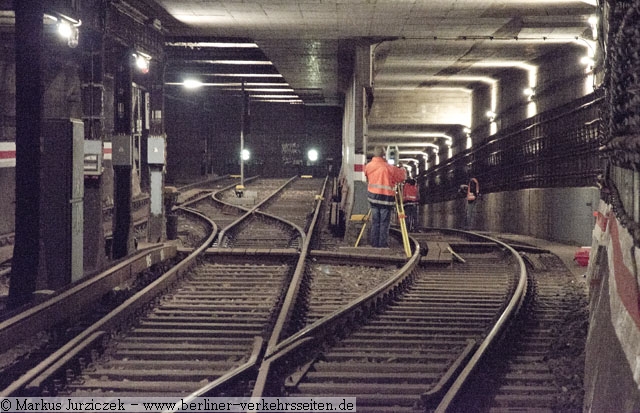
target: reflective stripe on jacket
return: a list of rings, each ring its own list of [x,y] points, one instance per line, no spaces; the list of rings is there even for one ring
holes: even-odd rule
[[[371,161],[365,165],[365,173],[368,183],[368,198],[370,202],[383,205],[394,205],[395,201],[395,187],[397,183],[402,182],[405,178],[406,174],[404,169],[395,167],[388,164],[384,158],[380,157],[374,157]]]

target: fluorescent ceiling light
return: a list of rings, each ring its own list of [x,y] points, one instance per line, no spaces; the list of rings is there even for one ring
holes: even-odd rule
[[[300,98],[296,95],[252,95],[253,98],[275,99],[279,98],[284,99],[298,99]]]
[[[280,74],[266,74],[252,73],[244,74],[236,73],[220,74],[214,73],[210,73],[206,75],[208,76],[229,77],[242,77],[240,78],[249,77],[254,77],[275,78],[281,78],[284,77]]]
[[[213,42],[169,42],[164,45],[171,46],[183,47],[196,48],[258,48],[258,45],[255,43],[235,43]]]
[[[275,83],[255,82],[244,82],[245,86],[264,87],[274,86],[275,87],[289,87],[291,86],[287,83]]]
[[[183,86],[190,89],[198,88],[203,86],[203,84],[201,81],[194,79],[187,79],[183,81]]]
[[[190,62],[201,63],[211,64],[230,65],[267,65],[271,66],[274,64],[270,61],[254,60],[201,60],[198,59],[194,60],[190,60]]]
[[[294,92],[294,89],[290,88],[245,88],[246,91],[257,92]]]
[[[252,101],[257,102],[263,102],[282,103],[299,104],[303,104],[303,101],[299,99],[291,99],[287,100],[277,99],[252,99]]]
[[[237,82],[229,83],[231,82],[204,82],[194,79],[186,79],[182,82],[166,82],[165,85],[179,86],[183,86],[186,88],[193,89],[203,87],[216,87],[225,88],[228,90],[241,90],[243,85]],[[244,85],[244,90],[250,92],[281,92],[288,93],[296,91],[290,88],[277,87],[282,85],[280,84],[264,84],[273,86],[275,87],[248,88],[246,82]],[[273,96],[279,96],[278,94]]]

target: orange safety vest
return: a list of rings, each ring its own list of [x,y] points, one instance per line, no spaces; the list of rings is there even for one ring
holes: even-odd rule
[[[406,203],[414,203],[418,202],[419,198],[418,187],[415,185],[409,184],[405,184],[403,190],[403,202]]]
[[[405,179],[406,174],[404,169],[395,167],[390,165],[381,157],[374,157],[371,161],[365,165],[365,173],[368,183],[368,192],[376,196],[373,198],[369,197],[371,202],[387,205],[393,205],[395,202],[395,185]]]
[[[477,195],[480,191],[479,187],[479,183],[477,179],[475,178],[471,178],[467,186],[467,195],[466,197],[468,202],[472,202],[476,200]],[[472,184],[474,185],[473,190],[472,188]]]

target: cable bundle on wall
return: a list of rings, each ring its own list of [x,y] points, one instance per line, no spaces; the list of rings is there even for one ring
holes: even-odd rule
[[[625,2],[607,0],[609,17],[608,22],[607,55],[605,63],[605,100],[607,104],[602,107],[601,151],[605,157],[605,173],[603,177],[603,199],[612,205],[615,214],[621,224],[631,233],[636,247],[640,247],[640,217],[635,217],[629,214],[640,201],[640,193],[634,189],[621,194],[618,188],[629,186],[628,182],[634,182],[640,166],[640,29],[637,24],[640,18],[640,0]]]

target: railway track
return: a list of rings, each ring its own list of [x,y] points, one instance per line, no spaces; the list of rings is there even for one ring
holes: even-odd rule
[[[233,228],[224,228],[218,238],[217,246],[223,248],[250,248],[263,247],[284,249],[289,248],[299,248],[304,241],[308,223],[313,213],[316,200],[315,196],[322,193],[323,180],[298,178],[285,181],[279,180],[259,180],[256,184],[252,183],[245,185],[244,197],[239,198],[230,196],[228,191],[222,194],[221,198],[236,202],[244,200],[248,193],[253,192],[257,194],[254,201],[253,213],[244,216],[242,221],[237,223]],[[265,191],[273,191],[279,188],[276,195],[266,199],[263,194]]]
[[[372,308],[371,304],[355,302],[353,313],[360,314],[334,326],[321,326],[339,319],[336,315],[327,315],[318,320],[311,311],[316,330],[322,329],[337,333],[326,335],[325,340],[315,339],[316,333],[308,333],[313,327],[289,338],[288,349],[281,347],[281,354],[274,350],[273,374],[263,373],[264,382],[259,383],[253,395],[313,397],[339,395],[357,398],[358,411],[371,412],[395,412],[423,410],[441,395],[439,389],[445,388],[443,377],[452,376],[451,371],[471,357],[477,346],[489,333],[508,306],[510,298],[518,288],[522,269],[518,257],[507,252],[498,244],[473,244],[462,238],[450,235],[432,234],[424,236],[422,240],[442,238],[441,244],[447,243],[460,250],[459,256],[464,262],[452,260],[448,263],[439,260],[399,269],[396,278],[405,280],[400,286],[392,288],[393,294],[382,290],[382,300],[373,293],[374,301],[381,303]],[[284,368],[278,363],[289,366],[303,354],[313,354],[313,358],[305,357],[295,370]],[[272,385],[278,377],[282,385]]]
[[[529,293],[523,309],[518,315],[514,328],[510,329],[499,343],[489,352],[467,384],[460,389],[459,394],[452,395],[451,402],[447,404],[447,411],[458,412],[478,411],[497,412],[525,411],[548,412],[581,412],[583,395],[581,378],[584,361],[581,357],[587,332],[586,298],[582,289],[574,283],[573,278],[559,258],[546,251],[524,253],[529,269]]]
[[[228,263],[222,255],[204,254],[215,237],[215,223],[211,222],[207,237],[195,236],[202,245],[187,258],[155,283],[149,286],[143,297],[134,297],[106,317],[84,331],[64,348],[57,352],[7,389],[4,394],[16,393],[54,395],[58,394],[79,395],[135,394],[182,395],[188,394],[241,366],[260,351],[261,337],[268,334],[273,317],[298,258],[296,253],[264,254],[254,256],[239,263],[234,257]],[[268,193],[285,189],[281,182],[268,181],[256,191],[266,198]],[[207,364],[206,368],[193,368],[193,357]],[[246,211],[244,217],[258,214],[254,208]],[[185,217],[195,212],[182,208],[181,212]],[[307,208],[309,203],[297,202]],[[271,219],[282,225],[281,220]],[[235,225],[243,221],[242,216]]]
[[[295,257],[285,264],[279,259],[267,265],[264,256],[252,261],[248,260],[241,264],[229,263],[201,262],[192,270],[146,314],[138,319],[134,325],[111,341],[103,356],[70,383],[64,391],[71,396],[99,396],[108,394],[175,396],[188,394],[247,362],[253,353],[255,343],[268,332],[270,320],[295,263]],[[250,224],[253,245],[287,245],[291,237],[285,232],[274,231],[273,222],[266,222],[261,230],[271,235],[268,239],[256,234],[255,221]],[[284,184],[280,181],[262,181],[247,188],[259,187],[256,192],[265,197]],[[218,193],[205,194],[206,200],[215,200],[217,194],[221,200],[231,187]],[[207,209],[209,218],[219,219],[220,214]],[[294,195],[295,205],[300,209],[301,199],[299,195]],[[190,205],[198,209],[202,202],[191,201]],[[316,181],[312,191],[322,190]],[[225,204],[218,202],[220,206],[216,212],[224,210]],[[224,228],[231,226],[223,221]]]
[[[79,346],[68,346],[75,355],[53,370],[50,363],[42,373],[13,387],[17,394],[117,395],[200,396],[338,396],[357,397],[358,412],[440,411],[502,411],[524,405],[547,407],[539,400],[559,400],[548,385],[553,372],[534,370],[545,383],[537,384],[528,378],[515,385],[493,380],[493,391],[473,390],[473,386],[487,381],[474,374],[490,359],[493,348],[504,358],[507,353],[497,345],[521,340],[529,350],[548,346],[532,334],[546,335],[550,329],[539,320],[558,323],[552,315],[560,307],[537,304],[548,313],[531,324],[511,338],[505,331],[512,331],[513,317],[521,306],[562,291],[526,280],[522,257],[505,244],[487,238],[458,231],[432,230],[412,235],[412,256],[336,246],[329,242],[312,242],[311,232],[320,213],[316,207],[321,193],[313,180],[257,180],[246,186],[253,200],[238,199],[231,186],[202,192],[180,205],[185,218],[196,209],[221,232],[203,238],[201,250],[183,248],[182,253],[198,257],[171,282],[164,282],[163,293],[141,305],[127,317],[134,322],[114,321],[84,333]],[[252,234],[261,219],[281,241],[259,235],[250,244]],[[550,265],[550,258],[528,258],[529,273]],[[331,251],[313,251],[310,245],[331,245]],[[539,362],[542,354],[513,356]],[[482,391],[485,402],[464,397]],[[508,395],[506,390],[520,386],[521,395]],[[516,372],[525,371],[526,366],[510,362]],[[249,246],[233,243],[246,237]],[[290,225],[286,232],[272,229]]]
[[[291,263],[266,262],[259,264],[222,264],[211,262],[200,263],[176,286],[144,315],[136,320],[135,324],[111,340],[103,355],[68,384],[64,392],[71,396],[106,396],[116,394],[124,396],[185,396],[248,361],[252,354],[255,341],[266,333],[270,319],[291,269]]]

